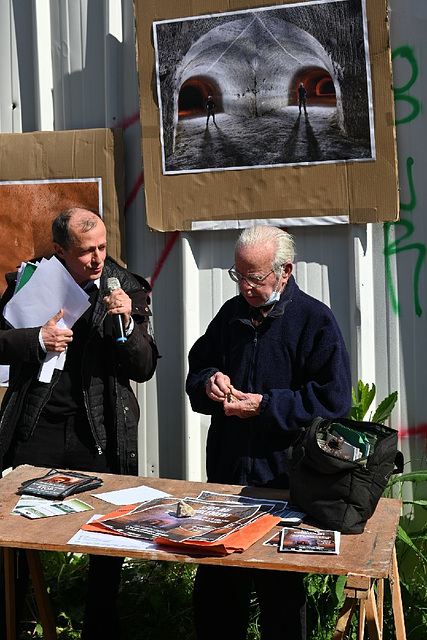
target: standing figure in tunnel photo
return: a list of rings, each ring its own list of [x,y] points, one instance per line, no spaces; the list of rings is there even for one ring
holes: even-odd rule
[[[209,95],[205,106],[206,106],[207,115],[206,126],[208,126],[210,116],[211,117],[212,116],[214,124],[216,124],[215,121],[215,103],[212,98],[212,95]]]
[[[298,87],[299,107],[299,113],[301,113],[301,109],[303,105],[305,114],[307,113],[306,104],[306,98],[307,92],[303,85],[302,81]]]

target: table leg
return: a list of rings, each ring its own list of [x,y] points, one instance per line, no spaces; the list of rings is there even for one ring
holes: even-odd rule
[[[375,598],[374,587],[372,585],[369,591],[367,600],[365,602],[366,616],[366,620],[368,632],[369,640],[381,640],[382,635],[379,627],[379,623],[377,605]]]
[[[56,628],[47,592],[45,580],[40,558],[39,552],[35,550],[26,550],[26,553],[28,562],[37,604],[43,630],[45,640],[57,640]]]
[[[6,632],[8,640],[16,640],[15,603],[15,554],[14,549],[8,548],[4,548],[3,551],[5,590],[6,629]]]
[[[396,550],[394,546],[392,559],[390,567],[389,576],[390,587],[392,596],[392,603],[396,635],[396,640],[406,640],[406,634],[403,610],[401,596],[400,584]]]
[[[348,631],[349,626],[352,614],[353,614],[357,601],[357,598],[346,597],[337,622],[335,631],[333,635],[332,640],[344,640]]]
[[[383,632],[384,608],[384,579],[377,579],[377,609],[379,628],[381,635]]]
[[[366,617],[365,601],[363,600],[359,600],[359,610],[358,623],[357,636],[357,640],[363,640],[364,638],[365,623]]]

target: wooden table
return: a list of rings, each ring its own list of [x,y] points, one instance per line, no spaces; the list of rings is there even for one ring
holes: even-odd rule
[[[10,514],[18,499],[16,492],[22,481],[42,475],[47,470],[24,465],[15,469],[0,480],[0,548],[3,552],[5,568],[8,640],[15,640],[13,548],[21,548],[26,550],[40,615],[46,640],[56,640],[55,626],[46,593],[44,578],[38,551],[42,550],[124,556],[152,560],[257,568],[268,570],[286,570],[348,576],[345,591],[346,599],[337,623],[333,640],[345,639],[352,613],[359,603],[359,640],[364,637],[365,620],[370,640],[381,640],[383,624],[383,600],[384,578],[390,581],[397,640],[406,639],[394,542],[401,510],[401,500],[381,498],[374,514],[367,524],[362,535],[341,535],[340,555],[278,553],[275,547],[262,545],[262,541],[274,534],[274,530],[244,552],[221,557],[213,557],[179,553],[161,550],[124,551],[120,549],[67,544],[70,539],[89,518],[88,512],[33,520]],[[196,497],[202,490],[238,494],[260,498],[288,499],[288,493],[284,491],[166,479],[100,474],[104,482],[103,486],[95,491],[78,494],[79,498],[92,505],[96,514],[106,514],[117,507],[95,497],[92,494],[144,485],[158,489],[177,497]]]

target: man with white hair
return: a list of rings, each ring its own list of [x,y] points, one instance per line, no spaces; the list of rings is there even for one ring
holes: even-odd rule
[[[287,450],[300,428],[309,425],[316,416],[332,419],[348,415],[351,407],[351,379],[348,353],[338,325],[331,311],[326,305],[301,291],[292,276],[294,245],[292,236],[277,227],[255,226],[242,231],[235,248],[235,264],[229,271],[230,278],[239,284],[240,294],[226,302],[190,351],[186,388],[193,410],[211,416],[207,445],[207,480],[211,482],[283,489],[289,488]],[[302,573],[199,565],[194,590],[194,603],[196,630],[199,639],[245,640],[246,636],[252,588],[256,591],[260,605],[261,639],[268,640],[285,637],[294,640],[305,638],[305,594]],[[220,612],[231,607],[233,613],[225,625]]]

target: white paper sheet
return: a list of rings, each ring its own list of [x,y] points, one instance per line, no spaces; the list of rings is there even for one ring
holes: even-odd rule
[[[113,504],[120,506],[135,504],[137,504],[157,498],[166,497],[170,497],[171,494],[143,485],[133,488],[100,493],[92,494],[94,497],[99,498]]]
[[[60,309],[64,309],[63,318],[57,323],[60,328],[71,328],[77,320],[90,306],[89,297],[75,281],[57,257],[53,256],[49,259],[43,258],[31,278],[12,298],[6,305],[4,309],[4,317],[13,328],[23,328],[43,326],[46,322],[57,314]],[[59,354],[51,352],[47,354],[45,361],[41,367],[38,379],[42,382],[50,382],[54,369],[63,369],[65,361],[66,352]]]
[[[67,543],[85,546],[104,547],[121,549],[126,550],[138,550],[155,549],[158,547],[155,543],[145,540],[103,533],[85,531],[80,529]],[[89,521],[89,522],[100,517],[100,515],[94,515]]]
[[[63,321],[66,328],[70,328],[89,306],[88,296],[76,282],[58,259],[53,255],[50,259],[43,258],[30,280],[20,289],[6,305],[4,311],[4,317],[12,327],[17,328],[34,327],[41,326],[55,315],[62,307],[64,311]]]

